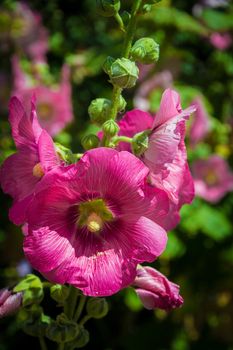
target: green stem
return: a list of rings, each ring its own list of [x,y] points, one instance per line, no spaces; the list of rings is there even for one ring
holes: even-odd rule
[[[124,33],[125,31],[125,29],[123,21],[120,15],[118,14],[120,13],[118,13],[114,16],[116,20],[119,25],[120,31],[121,29]]]
[[[44,337],[42,336],[40,337],[39,338],[40,346],[41,350],[47,350],[47,348]]]
[[[133,6],[132,5],[131,17],[128,25],[126,34],[123,48],[122,53],[122,57],[129,58],[130,48],[131,50],[132,43],[136,28],[137,18],[137,14],[140,8],[142,0],[135,0]]]
[[[80,326],[83,326],[88,320],[92,318],[90,315],[85,315],[79,323]]]
[[[78,306],[76,312],[74,316],[74,321],[77,322],[78,322],[79,319],[83,310],[87,297],[83,295],[80,298]]]
[[[72,319],[76,308],[77,299],[78,297],[78,293],[79,291],[75,288],[71,286],[70,287],[70,293],[68,298],[65,304],[64,311],[68,318],[71,319]]]
[[[132,138],[124,136],[115,136],[112,140],[112,141],[116,146],[119,142],[123,142],[132,143]]]
[[[137,14],[140,8],[142,0],[135,0],[133,6],[132,5],[131,17],[129,23],[127,27],[124,43],[123,48],[121,55],[122,57],[129,58],[130,51],[132,44],[133,38],[135,33],[137,18]],[[119,98],[122,91],[122,88],[115,86],[114,86],[113,90],[112,103],[112,107],[110,115],[110,118],[114,120],[116,119],[119,101]]]

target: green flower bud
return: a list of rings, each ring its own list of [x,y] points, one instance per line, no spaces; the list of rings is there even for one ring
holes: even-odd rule
[[[105,59],[105,60],[102,67],[105,73],[109,75],[110,73],[111,66],[115,60],[113,57],[109,56]]]
[[[153,63],[157,61],[159,57],[159,45],[151,38],[141,38],[135,42],[130,52],[130,53],[134,60],[138,61],[144,64],[149,64]]]
[[[98,137],[94,134],[91,134],[84,136],[81,141],[81,143],[83,147],[85,150],[89,150],[95,148],[97,148],[99,144],[99,140],[100,141]]]
[[[148,136],[150,132],[150,130],[146,130],[144,131],[139,133],[135,135],[134,136],[132,142],[132,149],[134,154],[138,156],[142,155],[148,148],[149,139]]]
[[[42,300],[44,295],[43,291],[43,287],[42,283],[38,277],[32,274],[28,274],[19,284],[17,284],[13,290],[15,292],[23,292],[23,300],[22,305],[25,306],[35,303],[40,303]]]
[[[149,13],[152,9],[152,6],[149,4],[146,4],[142,5],[142,6],[140,10],[140,13],[143,14]]]
[[[96,0],[97,6],[97,12],[101,15],[106,17],[110,17],[113,16],[119,12],[121,3],[120,4],[120,0]]]
[[[76,159],[71,150],[57,142],[55,142],[55,146],[56,152],[61,159],[67,163],[71,164],[76,162]]]
[[[54,284],[56,285],[51,286],[50,291],[51,298],[53,299],[57,302],[63,304],[66,299],[68,298],[69,294],[69,288],[67,286],[58,284]]]
[[[44,336],[49,325],[51,321],[50,317],[46,315],[44,315],[43,310],[42,308],[37,305],[31,305],[33,306],[29,309],[21,309],[18,316],[18,320],[19,324],[25,333],[31,336],[38,337]]]
[[[124,96],[120,95],[118,107],[118,112],[123,112],[125,110],[127,103],[123,97]]]
[[[72,342],[70,342],[67,344],[71,350],[84,347],[89,341],[89,332],[82,326],[80,326],[78,335],[77,336]]]
[[[115,136],[118,132],[120,128],[119,128],[118,124],[113,120],[112,119],[108,120],[103,124],[102,129],[105,135],[111,137]]]
[[[131,14],[129,12],[125,11],[123,11],[121,15],[121,17],[126,28],[128,26],[131,16]]]
[[[90,298],[87,303],[86,308],[88,315],[94,318],[98,319],[102,318],[106,316],[108,312],[108,304],[106,300],[107,299],[101,298]]]
[[[116,60],[115,60],[111,66],[110,72],[109,74],[112,84],[122,88],[130,88],[134,86],[135,85],[138,78],[139,71],[138,68],[135,63],[128,59],[124,58],[120,58]]]
[[[94,100],[93,100],[90,105],[88,109],[88,111],[91,121],[95,123],[100,126],[107,120],[108,120],[112,104],[113,103],[109,100],[104,98],[98,98]]]
[[[58,317],[57,315],[56,321],[51,321],[51,322],[46,331],[46,336],[51,340],[58,343],[63,343],[68,342],[73,340],[78,336],[79,330],[79,325],[74,322],[69,320],[66,315],[62,313]]]

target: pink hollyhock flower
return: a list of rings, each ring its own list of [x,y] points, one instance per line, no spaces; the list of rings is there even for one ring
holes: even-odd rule
[[[204,199],[209,202],[214,203],[218,202],[228,192],[233,190],[233,173],[231,172],[227,163],[224,159],[217,155],[211,155],[208,159],[204,160],[199,160],[193,163],[192,171],[194,179],[195,189],[196,194]]]
[[[16,10],[12,17],[13,23],[17,21],[17,26],[18,30],[14,32],[14,39],[17,45],[22,49],[29,55],[32,60],[39,62],[45,62],[46,60],[45,56],[48,50],[48,33],[47,29],[43,26],[41,17],[38,13],[31,10],[26,3],[18,2],[16,5]]]
[[[232,42],[232,38],[230,34],[228,33],[223,33],[213,32],[210,37],[210,41],[213,46],[219,50],[223,51],[227,49],[231,46]]]
[[[73,120],[72,104],[71,97],[70,70],[65,64],[62,69],[61,78],[61,83],[57,86],[46,86],[38,79],[36,84],[21,70],[19,63],[18,58],[14,56],[13,61],[14,83],[14,90],[13,95],[17,96],[21,100],[28,111],[30,105],[31,97],[35,94],[37,101],[37,107],[38,117],[41,125],[51,136],[55,135],[65,128],[65,126]]]
[[[119,123],[120,127],[119,135],[124,135],[130,137],[143,130],[150,128],[151,132],[149,136],[149,141],[148,148],[140,158],[150,170],[148,179],[151,185],[166,192],[171,202],[170,207],[171,214],[164,218],[165,222],[160,222],[165,229],[170,229],[178,223],[179,219],[178,211],[183,204],[192,202],[194,194],[194,187],[192,178],[188,167],[186,149],[184,141],[185,133],[185,121],[191,113],[195,111],[195,105],[183,111],[181,108],[179,95],[171,89],[167,89],[163,94],[159,110],[154,119],[147,113],[139,110],[134,110],[127,113]],[[129,146],[124,143],[119,143],[118,150],[124,149],[129,150]]]
[[[26,113],[20,101],[15,97],[11,98],[9,107],[10,111],[9,119],[12,130],[12,135],[16,145],[18,152],[7,158],[1,167],[0,172],[0,181],[3,191],[13,197],[14,203],[10,211],[10,217],[13,222],[17,224],[22,224],[25,220],[25,212],[35,188],[36,184],[42,179],[45,174],[60,164],[60,161],[55,151],[54,145],[52,140],[48,133],[40,127],[37,117],[34,102],[31,103],[31,114],[29,115]]]
[[[193,101],[193,105],[197,106],[196,107],[196,112],[193,114],[192,121],[189,133],[190,142],[193,147],[198,143],[203,140],[208,133],[210,129],[210,120],[206,110],[200,97],[198,97]]]
[[[136,292],[143,304],[146,309],[152,309],[159,308],[168,311],[181,306],[183,303],[183,298],[179,294],[179,286],[168,280],[165,276],[155,269],[151,267],[145,266],[147,267],[141,266],[137,268],[137,275],[133,284],[135,288]]]
[[[17,293],[13,294],[12,292],[5,288],[0,290],[0,318],[6,317],[7,316],[15,312],[19,309],[20,306],[22,301],[22,293]]]
[[[171,72],[167,70],[163,71],[155,74],[151,77],[142,83],[140,85],[137,91],[136,92],[134,99],[134,104],[136,108],[142,109],[147,111],[149,110],[149,106],[148,97],[151,92],[156,89],[160,88],[165,89],[171,86],[173,80]]]
[[[137,264],[143,261],[152,261],[160,255],[166,246],[167,236],[163,228],[146,217],[148,211],[150,207],[150,202],[144,194],[143,189],[145,178],[149,171],[140,160],[128,152],[121,152],[108,148],[98,148],[87,152],[79,162],[71,166],[67,174],[59,180],[52,173],[48,174],[37,188],[34,198],[28,212],[28,233],[24,241],[24,251],[31,265],[51,281],[62,284],[68,283],[82,290],[85,295],[96,296],[105,296],[113,294],[132,283],[135,277]],[[159,211],[164,203],[158,203]],[[50,181],[50,186],[47,186],[46,181]]]

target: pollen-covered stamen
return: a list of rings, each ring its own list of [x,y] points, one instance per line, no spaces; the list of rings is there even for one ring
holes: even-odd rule
[[[52,105],[46,102],[39,102],[37,106],[38,115],[40,119],[46,121],[46,120],[50,120],[53,114],[53,109]]]
[[[218,178],[216,173],[214,172],[216,171],[210,170],[209,170],[205,177],[205,180],[208,185],[211,186],[215,185],[218,181]]]
[[[108,207],[104,200],[100,198],[96,198],[98,199],[89,200],[85,202],[80,203],[78,207],[78,213],[77,226],[80,227],[86,227],[90,232],[95,233],[99,233],[103,228],[105,224],[114,220],[114,217],[112,212]]]
[[[87,219],[86,224],[87,227],[89,231],[95,233],[95,232],[99,232],[103,227],[104,222],[103,221],[100,216],[93,212],[94,213],[91,213]]]
[[[44,172],[40,162],[36,164],[33,168],[33,176],[37,177],[38,178],[42,178],[44,176]]]

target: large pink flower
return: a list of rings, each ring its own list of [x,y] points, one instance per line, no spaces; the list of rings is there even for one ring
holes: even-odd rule
[[[150,309],[160,308],[168,311],[175,308],[180,307],[183,303],[183,298],[179,294],[179,286],[170,281],[162,274],[158,271],[151,267],[145,266],[139,266],[137,270],[137,275],[133,285],[145,308]]]
[[[199,160],[193,163],[192,171],[194,179],[195,189],[196,195],[197,195],[212,203],[215,203],[222,199],[224,195],[228,192],[233,190],[233,173],[231,172],[227,163],[224,159],[217,155],[213,155],[205,160]]]
[[[70,72],[68,66],[64,65],[62,69],[60,85],[54,86],[46,86],[40,81],[40,77],[37,78],[37,83],[36,83],[22,71],[17,57],[13,57],[14,89],[13,95],[17,96],[23,103],[26,107],[26,110],[29,110],[31,98],[35,94],[37,101],[37,110],[38,116],[41,126],[53,136],[60,132],[68,124],[73,120],[71,95]]]
[[[148,113],[138,110],[134,110],[127,113],[119,123],[120,127],[119,135],[123,135],[131,137],[135,134],[146,129],[151,129],[148,148],[140,158],[150,170],[148,179],[151,185],[166,192],[171,202],[170,207],[170,216],[165,217],[165,221],[163,224],[169,230],[178,223],[179,219],[178,211],[183,204],[192,202],[194,191],[193,181],[188,167],[186,149],[184,141],[185,135],[185,121],[191,113],[195,111],[195,107],[193,106],[183,111],[181,108],[179,95],[171,89],[167,89],[163,94],[160,107],[154,119]],[[130,148],[121,142],[118,147],[119,150]]]
[[[77,164],[71,166],[62,178],[58,179],[52,173],[48,174],[37,188],[33,201],[28,212],[28,222],[29,230],[24,242],[24,251],[32,266],[43,274],[49,279],[57,283],[69,283],[82,290],[87,295],[98,296],[106,296],[114,293],[133,282],[135,277],[137,264],[143,261],[152,261],[160,255],[165,247],[167,238],[166,233],[160,226],[146,217],[147,213],[150,208],[150,202],[143,192],[144,183],[148,170],[141,161],[128,152],[120,152],[107,148],[98,148],[87,152]],[[158,203],[158,212],[163,204]],[[45,183],[50,181],[50,187]]]
[[[200,97],[197,97],[193,102],[197,109],[193,116],[191,126],[190,128],[189,135],[190,142],[193,147],[205,138],[205,137],[208,133],[210,129],[210,120],[207,112]]]
[[[36,185],[43,177],[48,172],[60,164],[59,159],[55,151],[54,145],[52,140],[48,133],[39,126],[34,103],[32,100],[31,109],[31,114],[29,115],[25,112],[24,108],[20,101],[15,97],[11,98],[9,109],[10,109],[9,121],[12,129],[12,135],[16,145],[18,152],[7,158],[3,164],[0,171],[0,180],[1,186],[4,192],[10,194],[14,200],[14,204],[10,211],[10,218],[17,224],[22,224],[25,220],[25,211],[29,202]]]

